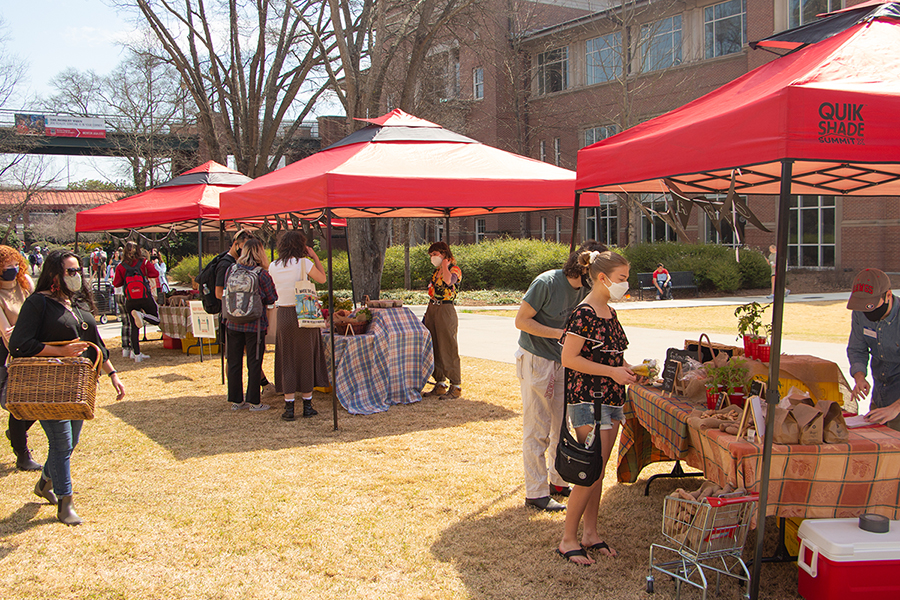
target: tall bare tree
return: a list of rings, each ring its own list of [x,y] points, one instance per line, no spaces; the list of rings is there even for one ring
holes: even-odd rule
[[[275,169],[286,150],[286,146],[326,87],[312,78],[331,45],[326,4],[319,0],[256,0],[249,2],[234,0],[183,0],[177,3],[166,0],[130,0],[126,3],[136,7],[164,48],[163,58],[177,69],[184,89],[189,93],[197,112],[201,136],[213,160],[225,163],[228,155],[233,155],[238,170],[253,178]]]

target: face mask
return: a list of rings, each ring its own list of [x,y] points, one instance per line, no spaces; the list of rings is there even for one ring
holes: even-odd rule
[[[430,258],[431,262],[435,268],[436,268],[440,267],[443,261],[443,257],[441,256],[431,256]]]
[[[886,300],[882,305],[871,311],[863,313],[869,321],[876,322],[880,320],[884,317],[887,312],[889,307],[889,304]]]
[[[18,267],[11,267],[6,269],[0,274],[0,278],[5,281],[12,281],[16,278],[18,271]]]
[[[82,276],[79,274],[75,274],[77,275],[71,276],[67,275],[63,277],[66,288],[71,292],[77,292],[81,290],[82,286]]]
[[[592,287],[592,282],[588,273],[582,273],[581,278],[582,286],[586,289],[590,290]]]
[[[629,285],[627,281],[616,283],[609,285],[604,284],[609,291],[610,295],[610,300],[615,301],[620,301],[625,295],[628,290]]]

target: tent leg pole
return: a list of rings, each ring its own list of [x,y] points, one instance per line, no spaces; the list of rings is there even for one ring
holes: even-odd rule
[[[219,236],[218,253],[222,253],[223,251],[225,240],[225,226],[224,221],[219,221]]]
[[[449,245],[450,245],[450,212],[449,208],[444,208],[444,232],[443,241]]]
[[[575,195],[572,223],[571,237],[570,242],[570,254],[575,250],[576,240],[578,235],[578,231],[580,202],[582,192],[576,192]]]
[[[330,343],[331,363],[331,389],[333,416],[333,427],[336,432],[338,429],[338,404],[336,392],[336,372],[335,349],[334,322],[334,301],[332,247],[332,218],[330,209],[326,209],[326,241],[328,273],[328,300],[329,318],[328,323]],[[349,251],[348,253],[348,263],[349,261]]]
[[[79,240],[79,235],[77,231],[76,231],[75,235],[74,252],[77,256],[78,254]]]
[[[759,492],[757,538],[750,584],[750,599],[754,600],[758,599],[761,570],[770,474],[772,451],[775,409],[779,401],[778,382],[780,370],[781,338],[782,337],[789,220],[789,205],[792,175],[792,160],[782,160],[781,186],[778,207],[776,237],[776,282],[774,294],[772,321],[771,359],[766,397],[767,407],[762,474]]]

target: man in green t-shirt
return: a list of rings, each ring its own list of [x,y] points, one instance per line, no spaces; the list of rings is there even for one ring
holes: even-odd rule
[[[523,450],[526,490],[526,505],[540,510],[561,511],[565,509],[564,505],[551,498],[551,494],[567,496],[570,489],[557,473],[554,465],[564,406],[564,369],[561,364],[561,346],[559,342],[569,315],[589,292],[589,280],[576,259],[583,251],[606,251],[606,246],[596,241],[587,241],[570,256],[562,269],[547,271],[537,276],[527,291],[516,316],[515,325],[520,330],[519,349],[516,353],[517,376],[520,381],[523,403]]]

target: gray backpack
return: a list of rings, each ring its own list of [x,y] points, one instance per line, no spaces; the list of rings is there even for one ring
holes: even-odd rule
[[[255,321],[262,317],[264,309],[263,301],[259,287],[259,274],[262,268],[258,267],[249,269],[236,264],[229,267],[226,274],[224,290],[222,301],[222,311],[226,319],[233,323],[247,323]]]

